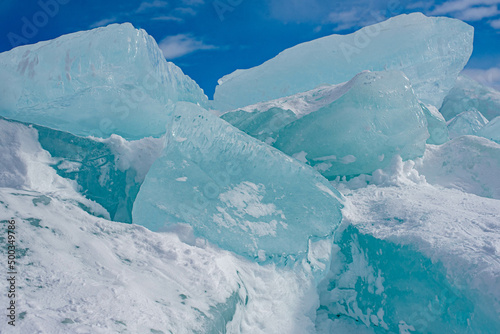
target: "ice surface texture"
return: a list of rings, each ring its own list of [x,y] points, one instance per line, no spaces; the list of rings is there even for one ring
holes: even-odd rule
[[[154,231],[167,230],[177,223],[188,223],[193,227],[196,235],[202,236],[222,248],[252,257],[299,254],[307,251],[309,237],[326,237],[334,231],[341,218],[338,194],[323,177],[313,170],[279,151],[247,135],[194,104],[179,103],[173,112],[174,118],[169,130],[166,147],[161,157],[154,163],[141,187],[133,208],[133,222],[145,226]]]
[[[453,86],[456,78],[467,62],[472,52],[473,28],[462,21],[441,17],[427,17],[419,13],[394,17],[384,22],[369,26],[349,35],[332,35],[298,45],[283,51],[274,58],[256,67],[246,70],[238,70],[220,79],[214,97],[215,109],[225,111],[310,90],[322,84],[336,84],[348,81],[355,75],[365,70],[378,71],[389,69],[403,71],[409,78],[419,99],[425,103],[440,107],[444,97]]]
[[[195,82],[188,77],[175,65],[166,61],[153,38],[143,30],[136,30],[130,23],[124,24],[113,24],[103,28],[69,34],[50,41],[19,47],[7,52],[0,54],[0,115],[13,119],[30,122],[82,136],[93,135],[99,137],[108,137],[112,132],[128,139],[137,139],[148,136],[158,136],[164,133],[166,121],[165,104],[177,101],[188,101],[203,105],[207,103],[207,98]]]
[[[423,111],[427,121],[427,128],[430,136],[427,141],[428,144],[439,145],[444,143],[449,140],[449,133],[446,121],[437,108],[431,105],[427,105],[421,104]]]
[[[24,233],[16,243],[17,254],[16,263],[23,269],[22,280],[18,281],[18,298],[16,302],[19,317],[16,326],[17,331],[9,331],[6,322],[0,324],[1,333],[120,333],[171,333],[182,334],[205,333],[286,333],[295,334],[314,333],[314,323],[307,316],[310,308],[315,309],[317,295],[307,275],[299,270],[279,269],[272,265],[262,266],[200,241],[190,245],[182,241],[174,233],[154,233],[138,225],[121,224],[92,216],[76,205],[51,194],[43,195],[35,191],[0,188],[0,226],[6,226],[4,219],[15,217],[17,228]],[[8,304],[7,294],[0,294],[0,302]],[[2,242],[0,249],[3,255],[7,242]]]
[[[480,196],[494,198],[500,200],[500,179],[498,176],[500,169],[500,145],[486,139],[474,136],[461,136],[439,146],[429,145],[422,160],[417,164],[417,168],[420,173],[425,176],[429,183],[436,184],[449,188],[454,188],[462,191]]]
[[[78,184],[73,180],[67,179],[59,175],[52,166],[58,162],[47,151],[43,149],[38,140],[38,130],[17,122],[10,122],[0,118],[0,188],[7,188],[19,190],[25,190],[37,192],[41,195],[37,200],[42,202],[51,201],[47,197],[47,195],[61,199],[61,200],[73,203],[86,210],[96,215],[109,218],[108,212],[100,205],[82,196],[78,191]]]
[[[414,333],[454,332],[461,333],[497,333],[500,329],[500,292],[498,288],[500,273],[498,254],[500,249],[499,200],[480,197],[481,183],[490,179],[498,172],[500,146],[483,138],[463,136],[440,146],[428,145],[433,154],[423,159],[426,169],[414,169],[419,163],[397,159],[387,168],[369,176],[363,175],[345,182],[331,182],[346,198],[342,224],[335,233],[335,244],[341,248],[333,252],[330,272],[334,274],[319,291],[323,306],[318,311],[328,311],[330,315],[347,314],[370,326],[381,327],[381,314],[389,329],[402,324],[414,327]],[[427,183],[426,179],[433,183],[436,179],[444,181],[442,185],[459,189],[449,189]],[[498,190],[498,182],[494,181],[488,186]],[[462,188],[452,186],[461,179]],[[418,171],[425,171],[425,179]],[[475,160],[478,167],[473,168]]]
[[[454,138],[465,135],[474,135],[489,122],[479,111],[475,109],[470,109],[472,110],[462,112],[453,118],[449,121],[447,126],[449,131],[450,138]]]
[[[482,137],[487,138],[495,142],[500,144],[500,116],[493,119],[487,124],[477,132],[477,135]]]
[[[395,154],[399,154],[405,159],[415,158],[423,155],[426,141],[429,136],[427,129],[427,121],[421,106],[413,93],[410,83],[403,73],[398,71],[372,72],[367,71],[357,75],[346,84],[322,87],[308,92],[226,113],[221,117],[248,133],[272,145],[286,153],[310,164],[328,178],[333,179],[338,176],[355,175],[372,172],[387,165]]]
[[[6,167],[1,169],[2,173],[0,185],[21,188],[36,181],[29,179],[37,178],[44,179],[46,175],[35,176],[29,177],[29,169],[44,169],[58,175],[68,181],[74,181],[74,188],[85,197],[99,204],[107,210],[111,219],[117,221],[131,223],[132,205],[148,170],[163,148],[163,139],[146,138],[136,141],[129,142],[116,135],[104,140],[80,137],[64,132],[33,124],[25,124],[0,118],[0,128],[6,136],[25,138],[22,142],[29,142],[29,147],[39,147],[35,149],[20,148],[18,143],[14,140],[2,142],[6,148],[10,146],[20,151],[16,154],[12,153],[2,155]],[[34,168],[35,155],[45,155],[43,167]],[[17,157],[21,153],[33,155],[33,159],[26,159],[26,163],[21,163]]]
[[[492,88],[485,86],[466,76],[461,75],[457,79],[456,84],[446,97],[440,110],[445,119],[449,120],[461,113],[473,109],[478,110],[486,119],[491,120],[500,115],[500,93]]]

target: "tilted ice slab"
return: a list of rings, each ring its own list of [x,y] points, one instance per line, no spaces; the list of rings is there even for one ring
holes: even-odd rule
[[[467,62],[472,52],[473,28],[465,23],[458,20],[441,17],[427,17],[419,13],[394,17],[384,22],[369,26],[349,35],[332,35],[298,45],[283,51],[275,57],[256,67],[246,70],[238,70],[220,79],[214,95],[214,109],[225,111],[302,92],[313,89],[322,84],[336,84],[348,81],[355,75],[365,70],[378,71],[390,69],[403,71],[409,78],[419,99],[425,103],[440,107],[444,97],[453,86],[456,78]]]
[[[474,135],[488,123],[488,121],[479,111],[475,109],[471,109],[471,110],[463,112],[454,117],[449,121],[447,126],[449,131],[450,138],[454,138],[465,135]]]
[[[464,75],[460,75],[457,79],[455,86],[451,90],[445,98],[440,109],[441,114],[448,120],[463,112],[475,109],[479,111],[486,119],[491,120],[500,115],[500,93],[492,88],[483,85]]]
[[[291,156],[308,163],[330,179],[340,176],[349,176],[372,172],[387,165],[395,154],[401,155],[404,159],[412,159],[423,155],[428,134],[426,118],[419,102],[413,93],[409,80],[400,71],[366,72],[357,75],[350,81],[342,85],[322,87],[308,92],[226,113],[222,117],[249,134],[269,143]]]
[[[421,104],[423,111],[427,121],[427,128],[429,133],[429,137],[427,140],[427,144],[439,145],[444,143],[449,140],[449,133],[446,121],[437,108],[431,105],[427,105]]]
[[[167,116],[165,105],[177,101],[187,101],[203,105],[207,104],[207,98],[197,84],[172,63],[166,61],[155,40],[142,29],[137,30],[130,23],[114,24],[102,28],[65,35],[56,39],[31,45],[18,47],[10,51],[0,54],[0,115],[17,120],[31,122],[83,136],[92,135],[99,137],[109,137],[113,132],[127,139],[137,139],[148,136],[159,136],[164,133]]]
[[[494,198],[500,200],[500,179],[498,175],[500,168],[500,145],[484,138],[473,136],[461,136],[450,141],[440,146],[428,145],[424,157],[418,162],[416,167],[420,174],[425,176],[429,183],[440,185],[449,188],[453,188],[480,196]]]
[[[168,132],[166,148],[150,169],[135,201],[133,211],[133,222],[155,231],[169,230],[179,223],[186,223],[192,226],[196,235],[201,236],[221,247],[252,258],[259,257],[262,261],[267,256],[296,255],[307,251],[309,239],[331,235],[340,221],[340,205],[338,194],[323,177],[313,170],[279,151],[247,135],[203,109],[188,103],[178,103],[173,113],[174,119]]]
[[[220,117],[246,133],[262,141],[272,145],[276,140],[280,132],[284,127],[305,116],[331,104],[351,89],[356,78],[355,78],[346,83],[335,85],[326,85],[304,92],[270,101],[263,102],[222,113]],[[364,76],[368,74],[360,74],[360,76]]]
[[[500,144],[500,116],[493,119],[487,124],[477,132],[477,135],[491,140],[499,144]]]
[[[12,152],[1,155],[5,166],[2,170],[0,185],[15,188],[23,189],[35,182],[35,184],[49,180],[46,173],[52,173],[88,199],[101,205],[107,212],[112,220],[130,223],[133,202],[141,184],[154,160],[158,157],[163,147],[164,139],[151,137],[129,142],[114,134],[108,139],[87,138],[33,124],[25,124],[0,118],[0,128],[6,138],[2,141],[3,150],[8,149]],[[43,167],[36,163],[37,158],[29,159],[30,154],[34,157],[41,155],[45,157]],[[43,186],[33,188],[48,191],[61,191],[64,187],[57,186],[54,190]],[[40,175],[34,174],[28,170],[39,170],[45,173]],[[24,163],[14,157],[27,155]]]

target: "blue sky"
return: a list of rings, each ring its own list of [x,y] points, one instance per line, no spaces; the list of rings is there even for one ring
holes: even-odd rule
[[[299,43],[335,33],[346,34],[365,26],[399,14],[420,11],[427,15],[446,16],[462,19],[475,27],[474,53],[466,68],[466,72],[480,82],[500,90],[500,0],[455,0],[451,1],[361,0],[346,1],[326,0],[151,0],[145,1],[85,0],[0,0],[0,52],[6,51],[17,45],[34,43],[38,41],[52,39],[64,34],[114,23],[131,22],[135,27],[144,29],[157,40],[167,59],[177,64],[203,88],[211,98],[218,78],[239,68],[247,68],[255,66],[274,56],[281,51]]]

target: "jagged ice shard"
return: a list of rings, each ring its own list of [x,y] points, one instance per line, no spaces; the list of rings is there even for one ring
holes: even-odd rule
[[[133,221],[154,231],[169,230],[179,223],[187,223],[193,227],[195,235],[202,236],[220,247],[251,258],[258,257],[262,259],[279,256],[298,255],[307,251],[309,239],[330,236],[340,221],[340,195],[327,181],[312,169],[289,157],[277,150],[247,135],[196,105],[187,103],[178,103],[173,112],[174,121],[170,124],[165,150],[151,168],[137,196],[133,210]]]
[[[449,134],[451,139],[461,136],[466,135],[474,135],[489,122],[477,109],[472,109],[467,111],[462,112],[453,118],[448,122],[447,126],[449,130]]]
[[[48,157],[43,168],[50,170],[62,178],[74,183],[75,188],[80,194],[102,206],[107,212],[112,220],[121,222],[132,223],[132,205],[148,170],[163,148],[163,139],[150,137],[135,141],[129,142],[116,135],[106,139],[78,137],[69,133],[52,129],[34,124],[23,123],[4,119],[0,116],[0,129],[6,136],[19,137],[27,136],[22,131],[31,132],[34,139],[30,146],[39,146]],[[12,171],[7,168],[0,168],[2,173],[0,187],[7,185],[19,187],[26,183],[30,173],[25,172],[33,164],[28,157],[30,153],[17,149],[26,155],[26,162],[18,162],[14,165],[21,166],[14,170],[21,171],[16,178],[12,180]],[[1,156],[8,164],[12,159],[7,158],[12,154],[5,154]],[[5,146],[19,146],[15,141],[9,142],[5,141]]]
[[[396,154],[406,159],[412,159],[423,155],[428,134],[426,117],[419,102],[413,93],[409,80],[400,71],[371,72],[367,71],[359,74],[343,85],[325,86],[305,93],[251,106],[221,115],[221,117],[253,136],[272,145],[291,156],[308,163],[330,180],[340,176],[349,176],[372,172],[387,165]]]
[[[424,103],[440,107],[445,96],[453,86],[456,78],[467,62],[472,52],[473,28],[462,21],[441,17],[427,17],[419,12],[407,15],[401,15],[371,26],[366,27],[350,35],[332,35],[298,45],[283,51],[274,58],[256,67],[245,70],[238,70],[220,79],[214,97],[214,109],[225,111],[314,89],[321,84],[336,84],[348,81],[357,74],[365,70],[377,71],[388,70],[402,70],[412,83],[416,96]]]
[[[500,115],[500,92],[497,91],[489,87],[485,86],[466,76],[460,75],[457,79],[456,84],[446,97],[443,102],[440,112],[444,116],[446,120],[450,120],[460,113],[474,109],[478,110],[486,119],[491,120]]]
[[[477,132],[477,135],[482,137],[487,138],[495,142],[500,144],[500,116],[493,119],[487,124]]]
[[[82,136],[93,135],[99,137],[108,137],[113,133],[128,139],[138,139],[148,136],[159,136],[163,134],[167,118],[165,105],[178,101],[187,101],[203,105],[208,101],[202,90],[174,64],[166,61],[155,40],[142,29],[136,30],[129,22],[66,35],[56,39],[31,45],[22,46],[0,54],[0,115],[15,120],[30,122]]]
[[[421,106],[427,121],[427,128],[429,133],[429,137],[427,140],[427,144],[439,145],[443,144],[449,140],[449,133],[446,121],[437,108],[431,105],[427,105],[421,104]]]

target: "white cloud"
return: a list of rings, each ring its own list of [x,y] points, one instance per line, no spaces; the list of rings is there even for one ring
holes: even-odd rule
[[[146,12],[152,9],[155,9],[164,8],[168,6],[168,2],[159,0],[155,0],[153,1],[145,1],[140,4],[136,11],[137,13],[141,13]]]
[[[339,31],[346,30],[354,28],[358,28],[370,25],[380,22],[386,19],[383,13],[373,10],[369,10],[365,8],[354,7],[349,10],[343,11],[334,11],[329,14],[327,21],[335,25],[334,31]]]
[[[108,18],[100,20],[96,22],[95,22],[89,26],[91,28],[95,28],[105,26],[109,24],[114,23],[118,20],[117,19],[116,17],[111,17],[113,18]]]
[[[194,16],[196,15],[196,11],[192,8],[186,7],[180,7],[173,10],[183,15],[189,15]]]
[[[158,21],[170,21],[181,22],[184,20],[181,18],[169,15],[164,15],[162,16],[153,17],[151,20]]]
[[[458,13],[456,17],[462,20],[467,21],[477,21],[481,20],[485,18],[489,18],[495,16],[497,16],[500,12],[495,4],[494,6],[487,7],[481,6],[483,7],[474,7],[466,9]]]
[[[489,22],[490,26],[495,29],[500,29],[500,19],[495,19],[497,20],[493,20]]]
[[[331,12],[328,17],[329,21],[337,25],[334,31],[339,31],[349,29],[358,25],[360,16],[358,11],[356,8],[352,8],[352,9],[348,11],[338,12]]]
[[[492,87],[500,91],[500,67],[494,67],[487,69],[466,69],[462,72],[466,75],[472,78],[482,84],[488,86]]]
[[[454,1],[450,1],[436,7],[428,13],[431,15],[449,15],[465,21],[479,21],[486,18],[490,18],[499,15],[498,4],[500,4],[500,0],[458,0]]]
[[[191,53],[200,50],[211,50],[218,48],[215,46],[206,44],[202,41],[190,35],[182,34],[173,36],[169,36],[163,39],[159,44],[159,46],[163,53],[166,59],[174,59]]]
[[[457,0],[455,1],[448,1],[443,4],[436,7],[430,14],[433,15],[437,15],[450,14],[454,12],[462,11],[475,6],[486,6],[498,4],[500,3],[500,0]]]

